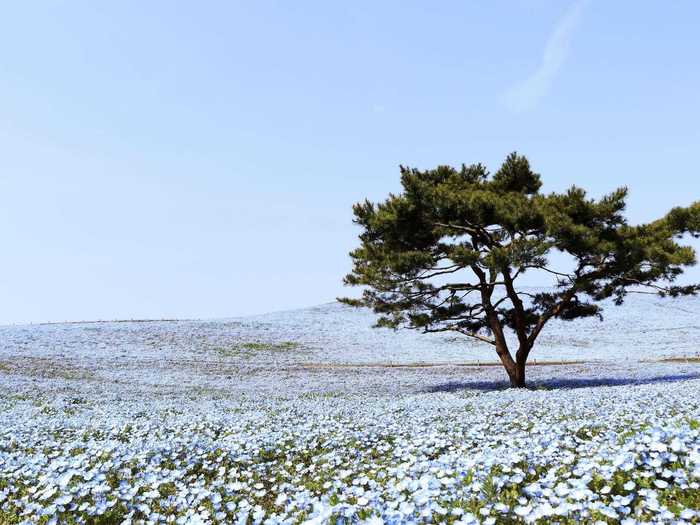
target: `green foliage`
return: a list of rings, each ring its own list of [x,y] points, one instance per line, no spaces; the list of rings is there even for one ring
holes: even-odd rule
[[[294,342],[288,341],[277,343],[249,342],[241,344],[241,348],[252,351],[277,351],[292,350],[298,348],[299,344]]]
[[[628,293],[643,291],[672,296],[694,294],[700,290],[700,285],[678,286],[673,283],[687,266],[695,264],[695,250],[678,242],[683,234],[700,235],[700,201],[686,208],[675,208],[659,220],[638,226],[629,225],[624,215],[627,188],[620,188],[599,199],[590,199],[584,190],[575,186],[563,193],[541,194],[541,176],[533,172],[526,158],[513,152],[492,177],[481,163],[456,169],[445,165],[425,171],[401,167],[402,192],[377,203],[366,201],[354,205],[355,222],[362,228],[359,247],[350,253],[354,266],[344,283],[364,287],[361,299],[340,299],[350,305],[371,307],[379,316],[377,326],[418,329],[425,332],[456,331],[494,345],[512,380],[523,365],[539,333],[550,319],[572,320],[601,315],[599,301],[610,298],[621,305]],[[516,287],[517,279],[527,271],[549,272],[558,279],[554,291],[531,294]],[[566,253],[572,262],[572,269],[556,270],[550,266],[548,257],[555,251]],[[515,361],[510,355],[503,330],[512,329],[519,338]]]
[[[266,342],[246,342],[228,347],[215,347],[214,349],[221,357],[241,357],[239,356],[249,357],[259,353],[268,353],[283,352],[301,349],[301,344],[291,341],[283,341],[274,343]]]

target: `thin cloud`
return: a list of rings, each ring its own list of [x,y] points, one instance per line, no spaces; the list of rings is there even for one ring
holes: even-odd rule
[[[576,0],[557,23],[546,44],[540,65],[527,79],[511,88],[505,95],[504,99],[507,106],[513,110],[520,112],[534,108],[541,99],[550,91],[553,80],[565,61],[568,54],[572,35],[581,17],[586,0]]]

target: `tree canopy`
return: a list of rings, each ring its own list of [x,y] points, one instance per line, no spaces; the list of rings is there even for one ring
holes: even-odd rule
[[[379,203],[364,201],[353,206],[355,221],[362,229],[359,247],[350,253],[354,268],[345,278],[345,284],[364,287],[361,299],[340,299],[349,305],[370,307],[379,315],[377,326],[416,329],[426,332],[455,331],[493,346],[514,386],[524,386],[526,361],[542,329],[550,319],[572,320],[601,315],[600,301],[611,298],[620,306],[629,293],[654,293],[663,296],[689,295],[700,291],[700,285],[676,285],[676,278],[696,262],[694,248],[680,243],[686,234],[698,237],[700,230],[700,202],[670,210],[664,217],[646,224],[630,225],[624,215],[627,188],[620,188],[599,199],[589,198],[584,190],[573,185],[566,193],[540,193],[542,182],[525,157],[512,152],[494,175],[482,165],[443,166],[423,171],[401,166],[402,192]],[[556,279],[552,290],[534,293],[516,285],[519,277],[531,271],[546,272]],[[549,259],[557,251],[567,254],[572,268],[554,268]],[[505,333],[510,329],[518,340],[514,355],[510,351]]]

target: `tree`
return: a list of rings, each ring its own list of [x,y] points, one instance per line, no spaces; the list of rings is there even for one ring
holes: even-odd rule
[[[574,186],[564,193],[540,194],[540,175],[532,171],[527,158],[512,152],[492,177],[481,163],[456,169],[445,165],[425,171],[400,167],[403,192],[377,204],[367,201],[354,205],[355,223],[362,227],[361,246],[350,253],[354,267],[344,280],[347,285],[364,286],[361,299],[339,299],[353,306],[371,307],[379,316],[376,326],[417,329],[426,332],[456,332],[493,346],[514,387],[525,386],[525,364],[542,330],[551,319],[572,320],[601,315],[600,301],[611,297],[620,306],[628,293],[652,293],[664,296],[690,295],[700,291],[700,285],[675,286],[674,282],[687,266],[695,264],[695,250],[678,242],[686,233],[698,238],[700,230],[700,201],[686,208],[674,208],[664,217],[648,224],[629,225],[623,214],[628,189],[621,188],[597,200],[588,198],[584,190]],[[532,293],[515,284],[526,271],[547,272],[557,281],[552,291]],[[554,269],[547,258],[556,251],[566,253],[572,268]],[[517,342],[515,353],[511,354],[506,335],[509,331]]]

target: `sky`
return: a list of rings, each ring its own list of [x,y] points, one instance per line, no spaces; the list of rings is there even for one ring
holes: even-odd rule
[[[149,318],[218,318],[311,306],[354,292],[341,286],[359,230],[352,222],[351,204],[362,199],[380,200],[399,188],[399,164],[426,169],[440,164],[485,163],[493,172],[510,151],[524,153],[544,181],[543,191],[561,191],[576,183],[596,197],[625,184],[630,188],[628,215],[632,223],[654,220],[674,206],[700,200],[700,172],[697,161],[700,133],[699,3],[694,1],[411,1],[298,2],[52,1],[6,2],[0,28],[0,323]],[[700,280],[700,270],[693,268],[687,278]]]

